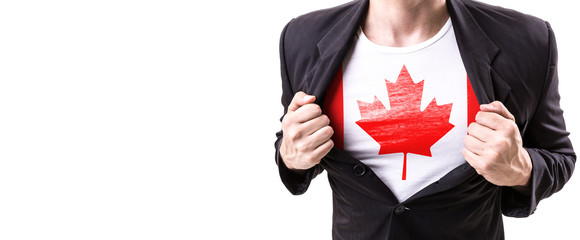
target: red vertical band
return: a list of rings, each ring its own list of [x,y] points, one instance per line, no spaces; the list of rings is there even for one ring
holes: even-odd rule
[[[404,155],[403,169],[402,172],[402,180],[406,180],[406,176],[407,162],[407,153],[403,153]]]
[[[325,98],[323,104],[323,112],[329,117],[330,121],[330,126],[333,128],[334,132],[332,139],[336,147],[344,150],[344,121],[343,98],[343,87],[342,70],[342,66],[340,66],[334,78],[329,86],[326,91]]]
[[[468,76],[467,77],[467,125],[469,126],[470,123],[475,122],[475,118],[476,114],[480,111],[480,108],[479,103],[473,89]]]

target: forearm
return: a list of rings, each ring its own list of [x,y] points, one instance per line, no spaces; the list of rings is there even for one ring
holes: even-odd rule
[[[286,166],[280,154],[280,145],[282,138],[280,137],[275,143],[276,150],[276,154],[275,158],[277,163],[280,177],[283,183],[290,192],[295,195],[299,195],[304,193],[308,188],[312,179],[314,178],[323,171],[322,166],[318,165],[306,170],[300,170],[298,171],[290,169]],[[281,134],[281,132],[278,133]]]

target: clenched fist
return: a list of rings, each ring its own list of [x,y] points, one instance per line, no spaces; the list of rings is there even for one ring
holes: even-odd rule
[[[511,186],[522,192],[526,192],[526,187],[531,176],[532,166],[531,160],[527,150],[523,149],[522,139],[515,121],[514,117],[501,102],[497,101],[488,104],[484,104],[480,106],[480,111],[476,116],[475,122],[469,125],[467,132],[468,133],[463,142],[465,146],[463,152],[463,156],[474,169],[487,180],[492,183],[499,186]]]
[[[314,103],[315,96],[305,94],[304,92],[297,92],[294,96],[282,121],[282,125],[283,137],[280,148],[280,154],[286,166],[289,168],[297,171],[309,169],[319,163],[324,156],[331,150],[334,145],[333,141],[330,139],[333,134],[333,130],[329,125],[330,121],[328,117],[322,113],[320,106]]]

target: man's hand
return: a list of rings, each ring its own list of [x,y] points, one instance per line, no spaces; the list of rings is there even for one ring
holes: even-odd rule
[[[333,141],[330,139],[333,134],[333,129],[329,126],[330,120],[326,115],[323,115],[320,106],[314,103],[315,96],[308,95],[303,92],[299,92],[294,95],[293,99],[288,108],[288,113],[283,117],[282,124],[283,137],[280,148],[280,154],[284,162],[288,168],[299,171],[308,169],[319,163],[324,156],[331,150],[334,145]]]
[[[531,177],[532,166],[531,159],[527,151],[523,148],[522,139],[515,121],[514,117],[501,102],[497,101],[488,104],[484,104],[479,107],[481,111],[477,113],[474,123],[470,124],[467,131],[468,135],[464,138],[463,142],[465,146],[463,150],[463,156],[474,169],[487,180],[492,183],[499,186],[512,186],[517,190],[525,193]]]

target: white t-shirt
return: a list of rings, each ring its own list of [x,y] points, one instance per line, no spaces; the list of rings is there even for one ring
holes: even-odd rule
[[[362,31],[358,33],[353,46],[347,55],[340,70],[328,90],[325,101],[325,110],[335,131],[333,138],[337,146],[343,149],[372,169],[401,202],[407,199],[423,188],[439,179],[458,166],[465,162],[461,152],[464,146],[462,141],[467,132],[468,116],[473,119],[478,106],[459,52],[451,22],[449,19],[442,29],[431,39],[412,47],[389,47],[378,45],[368,40]]]

